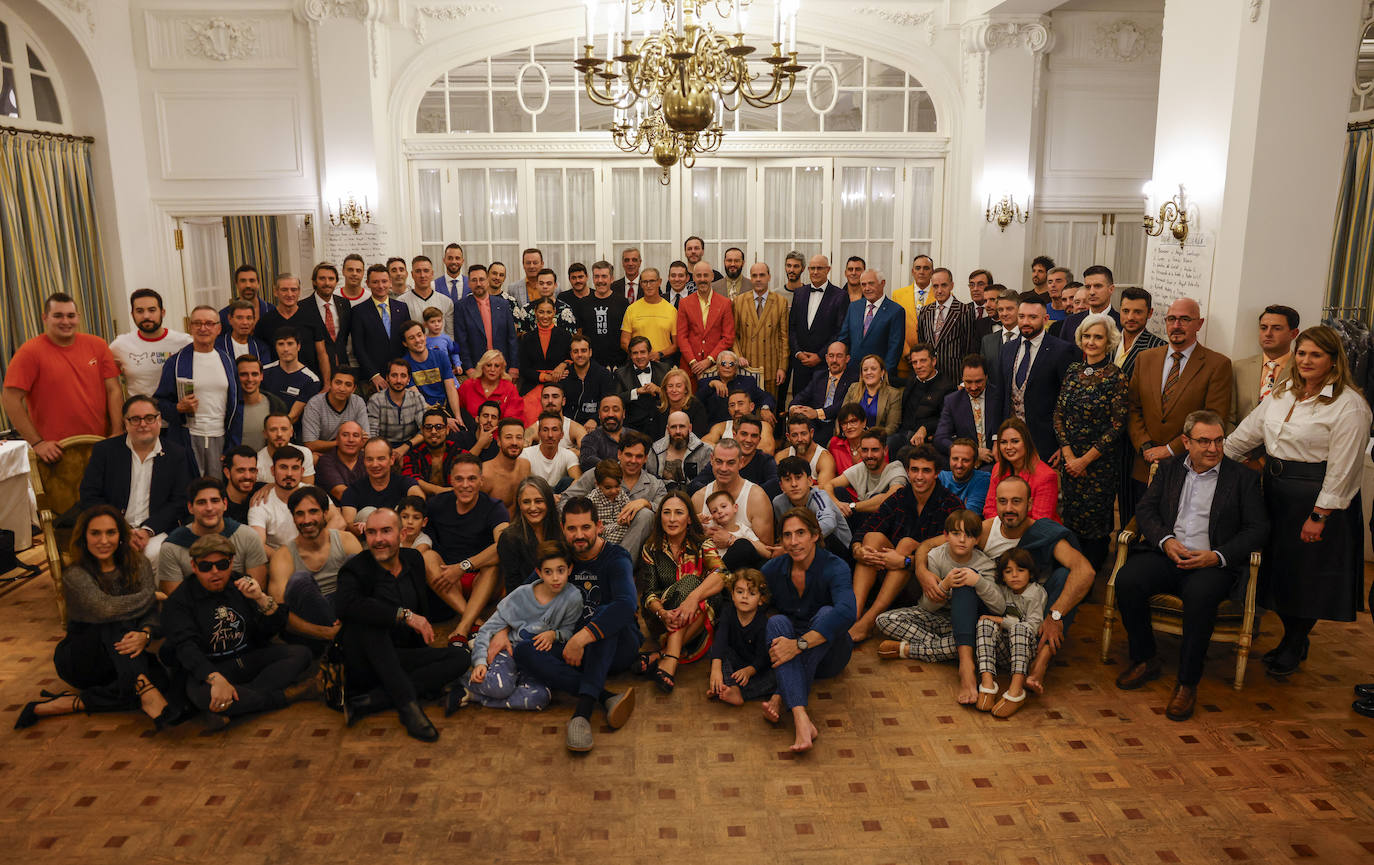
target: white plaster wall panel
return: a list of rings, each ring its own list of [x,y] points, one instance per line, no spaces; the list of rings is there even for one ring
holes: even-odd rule
[[[163,180],[254,180],[303,177],[303,163],[299,102],[295,92],[235,92],[222,90],[160,91],[154,96]]]
[[[264,69],[296,68],[299,54],[294,16],[290,10],[251,10],[209,9],[190,11],[157,9],[144,11],[149,67],[153,69]]]
[[[1098,178],[1127,180],[1149,175],[1153,154],[1154,117],[1157,101],[1154,92],[1109,91],[1086,84],[1061,84],[1052,91],[1046,110],[1044,178]]]

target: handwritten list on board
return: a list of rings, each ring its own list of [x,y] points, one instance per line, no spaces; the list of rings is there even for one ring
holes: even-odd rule
[[[329,260],[341,264],[345,255],[356,253],[362,256],[365,262],[369,265],[376,263],[384,264],[387,258],[395,254],[388,247],[389,242],[387,232],[380,226],[370,223],[362,224],[357,234],[348,226],[326,225],[325,239]]]
[[[1207,233],[1189,237],[1183,247],[1167,234],[1150,239],[1147,245],[1143,287],[1151,293],[1153,301],[1153,315],[1148,328],[1162,337],[1167,332],[1164,320],[1168,307],[1177,299],[1187,297],[1199,301],[1205,317],[1210,296],[1214,249],[1213,237]]]

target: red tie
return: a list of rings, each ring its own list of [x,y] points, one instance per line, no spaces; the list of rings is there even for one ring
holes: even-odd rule
[[[633,282],[627,280],[626,284],[627,294],[627,301],[633,303],[635,300],[635,290]]]
[[[325,325],[332,342],[337,339],[337,334],[336,325],[333,312],[332,298],[326,302],[325,309]]]

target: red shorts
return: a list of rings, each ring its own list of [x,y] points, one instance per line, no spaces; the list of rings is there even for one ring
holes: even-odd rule
[[[479,575],[479,571],[466,571],[461,575],[460,580],[461,591],[465,597],[469,597],[472,591],[472,587],[476,579]]]

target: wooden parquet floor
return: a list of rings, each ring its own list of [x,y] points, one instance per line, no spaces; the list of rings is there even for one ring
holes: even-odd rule
[[[1320,624],[1305,669],[1286,683],[1270,679],[1252,662],[1245,691],[1230,688],[1233,655],[1214,646],[1195,718],[1173,724],[1161,714],[1172,679],[1126,694],[1112,685],[1121,664],[1099,662],[1100,607],[1086,606],[1043,696],[1007,722],[954,705],[954,669],[905,661],[880,662],[868,643],[843,676],[816,689],[812,710],[822,735],[813,754],[793,759],[790,729],[766,725],[755,707],[736,709],[704,701],[705,667],[685,669],[671,697],[641,687],[635,716],[620,732],[598,727],[595,751],[575,757],[562,748],[567,701],[535,715],[467,707],[440,725],[440,743],[428,746],[409,739],[391,714],[366,719],[350,731],[323,705],[300,705],[206,736],[195,721],[156,736],[141,715],[70,716],[11,732],[16,711],[42,687],[58,687],[50,656],[59,634],[50,583],[44,577],[0,592],[0,853],[7,862],[527,862],[887,863],[1162,863],[1279,862],[1374,863],[1374,723],[1350,711],[1352,682],[1374,680],[1374,625]],[[1259,646],[1272,646],[1277,622],[1270,618]],[[1160,638],[1167,659],[1177,644]]]

